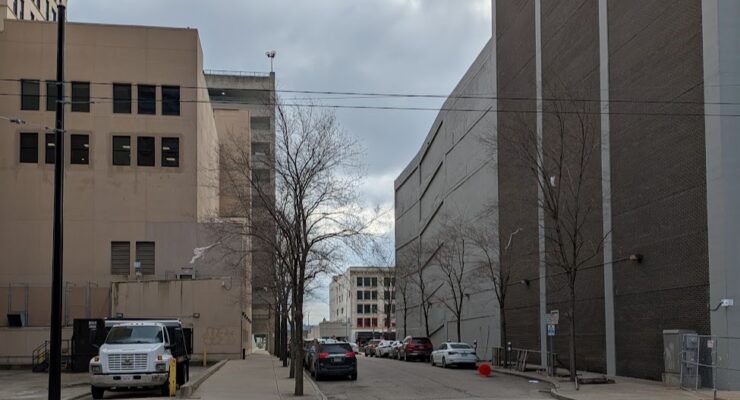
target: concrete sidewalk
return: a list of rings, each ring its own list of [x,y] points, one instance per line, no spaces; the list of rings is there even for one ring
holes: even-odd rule
[[[616,377],[613,384],[596,384],[580,385],[579,391],[575,389],[574,384],[566,379],[553,378],[534,372],[522,372],[494,367],[494,373],[499,373],[548,382],[553,386],[551,393],[553,397],[563,400],[683,400],[714,399],[712,391],[703,391],[699,392],[683,390],[679,388],[667,386],[660,382],[624,377]],[[722,400],[740,400],[740,392],[725,392],[719,391],[716,398]]]
[[[266,353],[249,354],[245,360],[230,360],[218,371],[201,385],[192,397],[213,400],[227,400],[232,399],[255,400],[281,399],[287,397],[293,397],[294,385],[294,380],[288,378],[289,368],[284,368],[278,359]],[[304,399],[317,399],[317,393],[311,381],[304,378]]]

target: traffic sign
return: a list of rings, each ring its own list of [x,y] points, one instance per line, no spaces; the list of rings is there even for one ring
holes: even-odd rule
[[[546,314],[546,323],[549,325],[558,325],[559,321],[559,310],[553,310],[549,312],[551,313]]]
[[[556,329],[555,325],[549,324],[547,326],[547,335],[550,336],[555,336]]]

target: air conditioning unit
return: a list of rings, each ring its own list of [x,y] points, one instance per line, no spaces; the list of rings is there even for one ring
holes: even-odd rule
[[[176,279],[179,280],[191,280],[196,278],[195,273],[195,268],[193,267],[181,267],[177,273],[176,274]]]

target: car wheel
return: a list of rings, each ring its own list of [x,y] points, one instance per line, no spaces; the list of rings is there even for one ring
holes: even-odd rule
[[[102,399],[104,396],[104,389],[99,387],[91,386],[91,390],[92,398],[95,399]]]
[[[434,357],[432,356],[430,356],[431,367],[432,365],[433,367],[436,366],[434,359]]]
[[[447,368],[446,360],[444,356],[442,359],[442,368]]]

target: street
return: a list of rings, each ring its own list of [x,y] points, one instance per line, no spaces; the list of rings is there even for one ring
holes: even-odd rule
[[[545,383],[530,383],[525,379],[497,374],[489,378],[482,378],[472,369],[441,368],[432,366],[425,362],[405,362],[389,359],[368,358],[360,355],[358,359],[358,381],[333,378],[317,382],[319,387],[329,400],[357,399],[362,400],[391,399],[396,400],[413,399],[543,399],[552,397],[540,391],[547,391],[551,388]]]

